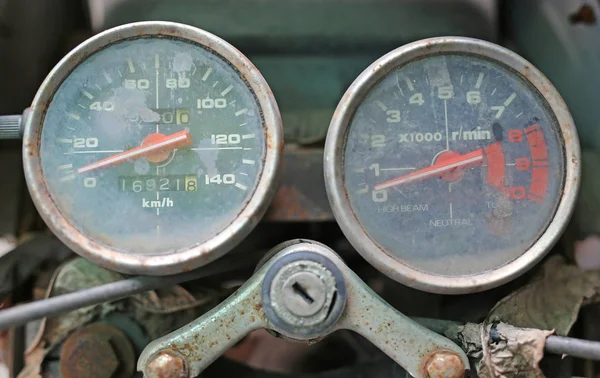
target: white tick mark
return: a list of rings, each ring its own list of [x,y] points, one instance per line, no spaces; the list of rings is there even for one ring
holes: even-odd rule
[[[221,92],[221,95],[224,96],[232,90],[233,86],[231,85],[229,85],[226,89]]]
[[[205,73],[202,78],[202,81],[206,81],[210,75],[212,71],[212,67],[208,67],[207,71]]]
[[[517,94],[513,92],[507,99],[504,103],[504,106],[509,106],[512,101],[516,98]]]
[[[75,174],[70,174],[72,175],[68,175],[61,178],[60,181],[63,182],[69,181],[74,179],[75,178]]]
[[[60,165],[56,168],[59,170],[67,170],[72,168],[74,166],[71,164],[63,164],[65,165]]]
[[[383,111],[387,111],[388,109],[386,105],[380,101],[376,101],[377,106]]]
[[[131,59],[129,59],[131,58],[127,59],[128,66],[130,73],[135,73],[135,68],[133,63]]]
[[[94,99],[94,96],[89,92],[85,90],[81,90],[82,94],[87,97],[87,98],[91,100]]]
[[[479,89],[482,83],[484,77],[484,73],[480,72],[482,73],[479,73],[478,78],[476,82],[475,87],[477,89]]]

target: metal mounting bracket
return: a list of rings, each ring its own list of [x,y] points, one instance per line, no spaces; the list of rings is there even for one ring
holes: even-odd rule
[[[272,251],[273,256],[257,270],[244,285],[225,301],[193,322],[149,344],[142,353],[138,361],[138,370],[143,371],[145,378],[164,377],[195,377],[227,350],[252,331],[261,328],[268,329],[290,339],[311,342],[318,341],[336,330],[343,329],[355,331],[370,341],[416,378],[451,377],[462,377],[469,368],[468,359],[460,347],[448,339],[429,330],[397,311],[374,292],[329,248],[317,242],[305,240],[293,240],[275,247]]]

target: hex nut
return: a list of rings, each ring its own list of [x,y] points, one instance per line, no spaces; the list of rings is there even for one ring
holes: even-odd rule
[[[131,343],[124,333],[115,327],[106,324],[96,323],[79,329],[72,333],[63,344],[60,356],[60,370],[63,378],[78,378],[82,377],[93,378],[128,378],[134,374],[135,352]]]
[[[75,347],[71,352],[66,359],[61,359],[61,365],[64,378],[77,377],[111,378],[116,372],[120,365],[120,363],[112,347],[107,339],[101,340],[79,339]]]

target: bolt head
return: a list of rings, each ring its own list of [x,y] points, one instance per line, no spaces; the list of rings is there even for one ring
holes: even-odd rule
[[[79,377],[111,378],[118,369],[120,364],[114,350],[110,344],[108,339],[95,339],[83,338],[78,340],[74,349],[66,357],[66,361],[62,361],[64,365],[63,374],[64,378]]]
[[[465,367],[461,358],[456,354],[449,352],[437,352],[431,356],[426,366],[427,376],[430,378],[460,378],[465,376]]]
[[[82,377],[93,378],[118,378],[131,377],[134,370],[133,362],[135,358],[135,352],[130,342],[124,334],[116,328],[107,324],[95,323],[76,330],[63,344],[60,359],[60,368],[63,378],[78,378]]]
[[[170,351],[165,351],[158,354],[149,362],[147,363],[144,376],[146,378],[188,378],[188,374],[186,361],[180,356]]]

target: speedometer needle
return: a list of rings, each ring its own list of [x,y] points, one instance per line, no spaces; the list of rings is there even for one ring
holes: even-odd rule
[[[78,169],[78,173],[83,173],[120,164],[127,161],[136,159],[158,153],[163,153],[178,148],[190,145],[192,143],[191,136],[188,130],[184,130],[167,136],[160,134],[150,134],[139,147],[133,148],[109,157],[84,166]]]
[[[484,162],[483,150],[481,149],[475,151],[440,161],[438,161],[429,167],[424,168],[396,178],[378,184],[374,186],[374,190],[380,190],[392,187],[399,186],[437,176],[440,176],[445,173],[453,170],[459,168],[463,169],[474,166],[480,165]]]

